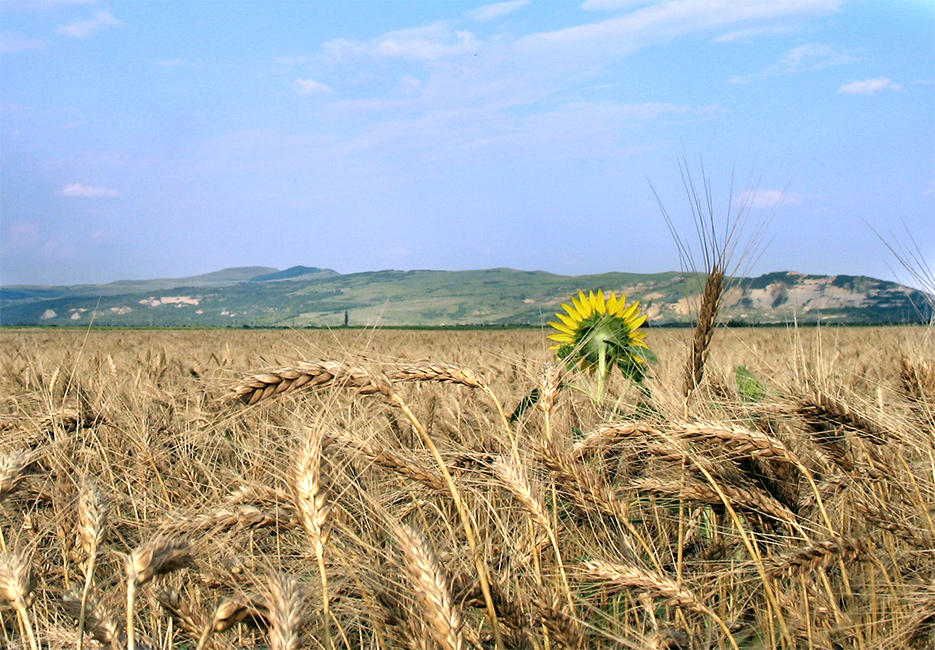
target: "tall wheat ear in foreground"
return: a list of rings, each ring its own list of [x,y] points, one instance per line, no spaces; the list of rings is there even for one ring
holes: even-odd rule
[[[621,648],[931,650],[935,647],[935,365],[935,334],[929,326],[908,328],[718,329],[706,348],[703,375],[693,376],[689,409],[683,392],[694,332],[649,328],[647,340],[658,358],[638,391],[619,373],[607,376],[601,401],[592,400],[594,378],[559,368],[541,330],[438,332],[284,332],[0,331],[0,643],[1,648],[216,649],[323,648],[381,650],[428,648],[615,650]]]

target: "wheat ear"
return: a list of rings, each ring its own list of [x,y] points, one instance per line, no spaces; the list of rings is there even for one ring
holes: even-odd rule
[[[406,564],[423,605],[431,635],[441,650],[461,650],[464,644],[461,630],[462,624],[461,617],[452,600],[449,585],[424,537],[406,525],[400,525],[395,529],[406,559]]]
[[[721,504],[725,498],[732,504],[742,510],[766,515],[772,518],[797,526],[797,519],[794,513],[764,491],[756,488],[747,489],[724,484],[720,484],[717,489],[708,484],[692,482],[667,482],[656,479],[645,479],[637,482],[637,489],[662,495],[708,504]]]
[[[127,558],[125,569],[127,580],[127,599],[126,626],[128,650],[135,650],[134,610],[136,590],[157,575],[170,572],[185,566],[190,558],[188,541],[177,539],[154,538],[131,553]]]
[[[30,454],[24,451],[18,451],[0,456],[0,502],[18,489],[25,476],[26,467],[30,464],[31,460]],[[0,529],[0,552],[7,552],[6,541],[1,528]]]
[[[645,569],[598,560],[584,562],[582,569],[586,576],[618,591],[634,590],[638,593],[665,600],[669,605],[716,617],[710,609],[705,605],[689,590],[680,586],[674,581],[657,573]]]
[[[21,624],[24,636],[28,639],[31,650],[38,650],[38,643],[27,611],[33,595],[34,584],[30,564],[26,559],[14,552],[0,553],[0,593],[11,605],[17,613]]]
[[[421,366],[407,366],[400,369],[389,378],[396,381],[437,382],[454,383],[481,390],[493,403],[499,415],[506,434],[510,441],[512,454],[516,456],[517,450],[515,437],[499,400],[482,375],[468,368],[449,364],[433,364]]]
[[[858,539],[840,537],[833,539],[825,540],[797,550],[783,556],[772,558],[767,562],[767,574],[772,578],[786,577],[790,578],[807,573],[838,558],[845,562],[857,560],[868,551],[865,543]]]
[[[799,461],[793,453],[779,440],[760,432],[743,428],[710,423],[692,423],[674,426],[671,433],[676,438],[698,441],[709,441],[723,445],[731,455],[756,458],[799,465]]]
[[[480,553],[470,515],[462,499],[459,491],[438,449],[424,427],[403,399],[395,391],[388,380],[371,380],[378,389],[391,404],[403,411],[425,445],[429,448],[444,479],[459,515],[478,575],[478,577],[485,600],[489,621],[498,650],[505,648],[490,587],[490,582],[485,560]]]
[[[266,600],[270,626],[269,632],[270,650],[299,650],[302,644],[301,629],[305,598],[301,585],[296,577],[284,575],[269,576]]]
[[[311,539],[318,565],[322,589],[323,607],[322,615],[325,633],[326,648],[330,650],[334,647],[331,636],[330,604],[327,575],[324,559],[324,549],[327,544],[330,533],[328,520],[330,508],[327,502],[327,494],[322,485],[321,464],[322,440],[321,431],[309,431],[304,445],[299,455],[293,477],[296,499],[296,504],[302,524]]]
[[[318,362],[301,362],[294,367],[257,374],[243,381],[232,389],[233,395],[246,404],[251,405],[275,395],[297,390],[303,387],[312,388],[334,385],[344,387],[357,388],[363,395],[378,392],[365,369],[335,361],[320,361]]]
[[[708,353],[722,303],[722,297],[724,288],[725,272],[719,261],[716,261],[708,271],[704,289],[702,293],[697,322],[693,334],[690,354],[686,367],[683,390],[687,412],[693,394],[702,381]]]
[[[6,454],[0,456],[0,501],[10,494],[17,490],[25,476],[25,470],[31,461],[31,457],[29,453],[24,451],[19,451]]]
[[[565,570],[555,531],[543,504],[533,494],[531,486],[521,468],[514,462],[505,462],[501,460],[494,464],[494,472],[501,482],[522,505],[534,522],[541,526],[548,536],[554,551],[570,612],[575,612],[574,602]]]
[[[445,483],[438,475],[404,459],[391,451],[377,447],[361,440],[343,431],[336,430],[327,435],[323,442],[325,444],[334,441],[339,442],[342,446],[354,449],[374,464],[418,482],[434,490],[444,492],[448,490]]]
[[[881,425],[862,414],[842,401],[822,391],[815,391],[799,400],[798,413],[813,431],[820,432],[836,426],[845,428],[877,445],[884,444],[895,437],[893,433]]]
[[[578,460],[595,455],[619,441],[629,438],[649,436],[655,434],[656,430],[647,424],[639,423],[622,423],[604,426],[593,432],[586,435],[571,446],[570,454],[573,459]]]
[[[108,505],[102,493],[92,482],[85,480],[82,484],[79,492],[78,507],[78,533],[81,546],[88,558],[85,570],[85,583],[82,591],[77,633],[78,637],[77,648],[83,650],[84,644],[84,635],[88,596],[92,587],[98,547],[104,532],[108,511]]]
[[[120,640],[121,632],[119,618],[111,611],[104,608],[94,599],[93,595],[90,595],[86,602],[85,614],[86,629],[92,637],[106,647],[116,650],[123,650]],[[62,598],[62,603],[66,611],[77,620],[81,614],[82,600],[82,594],[75,592],[66,592]]]

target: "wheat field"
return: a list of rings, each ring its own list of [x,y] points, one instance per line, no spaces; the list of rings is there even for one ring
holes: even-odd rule
[[[931,327],[789,329],[716,329],[701,381],[686,403],[684,387],[692,333],[687,330],[651,330],[647,341],[659,358],[642,394],[616,375],[602,404],[590,397],[593,378],[557,367],[543,331],[103,331],[7,330],[0,332],[0,646],[7,648],[343,648],[704,649],[710,648],[935,649],[935,334]]]

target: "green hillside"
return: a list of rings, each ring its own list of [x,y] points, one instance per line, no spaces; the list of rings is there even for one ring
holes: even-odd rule
[[[117,282],[109,284],[66,287],[0,287],[0,325],[85,325],[91,323],[114,326],[218,326],[295,327],[344,325],[345,313],[351,326],[538,325],[545,323],[569,296],[580,290],[614,291],[640,301],[654,324],[688,323],[702,278],[677,272],[654,274],[610,273],[587,276],[565,276],[539,271],[522,271],[504,268],[459,272],[420,270],[340,274],[328,269],[296,267],[282,271],[264,267],[233,268],[189,278]],[[922,292],[885,281],[853,276],[813,276],[781,272],[750,279],[736,279],[725,297],[725,319],[746,323],[814,322],[820,320],[844,323],[912,323],[932,317],[930,303]]]

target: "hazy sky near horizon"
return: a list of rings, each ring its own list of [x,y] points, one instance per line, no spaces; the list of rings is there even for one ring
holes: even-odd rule
[[[750,225],[772,214],[759,256],[744,269],[753,274],[783,270],[909,279],[881,240],[908,245],[913,238],[930,268],[935,268],[935,5],[928,0],[881,1],[795,0],[517,0],[492,4],[463,1],[186,1],[2,0],[0,9],[0,284],[68,284],[193,275],[233,266],[319,266],[337,270],[518,268],[568,274],[678,270],[679,256],[654,195],[654,188],[685,242],[695,239],[679,163],[708,178],[719,224],[745,200]]]

